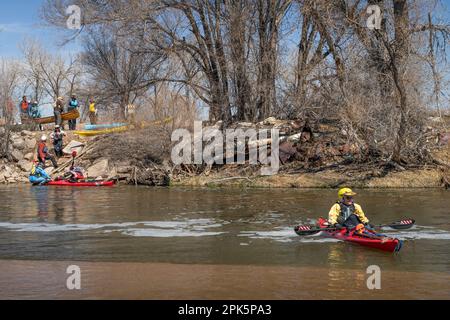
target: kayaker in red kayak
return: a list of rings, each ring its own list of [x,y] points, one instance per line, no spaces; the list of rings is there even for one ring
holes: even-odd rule
[[[344,188],[338,191],[338,196],[339,200],[331,209],[329,213],[329,217],[328,221],[329,225],[334,227],[341,228],[353,229],[362,224],[368,229],[372,229],[372,227],[369,223],[369,219],[366,217],[362,207],[354,202],[354,198],[357,194],[349,188]]]

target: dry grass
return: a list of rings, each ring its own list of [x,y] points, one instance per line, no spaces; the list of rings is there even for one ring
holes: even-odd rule
[[[149,128],[145,129],[124,133],[98,137],[93,140],[96,144],[95,148],[89,156],[90,161],[104,156],[114,163],[127,162],[138,167],[147,166],[152,163],[160,164],[170,156],[170,138],[164,130],[159,128]]]
[[[172,184],[179,186],[204,187],[206,186],[215,187],[237,187],[260,188],[336,188],[344,183],[342,173],[329,170],[318,173],[307,173],[288,175],[279,175],[267,177],[258,177],[246,179],[226,180],[229,176],[224,176],[217,173],[209,176],[198,176],[182,178]],[[374,178],[367,180],[362,180],[357,177],[353,179],[345,179],[345,185],[361,188],[436,188],[442,187],[442,172],[438,169],[422,169],[402,172],[392,172],[381,178]]]

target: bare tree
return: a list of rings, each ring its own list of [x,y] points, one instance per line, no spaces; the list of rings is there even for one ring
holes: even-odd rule
[[[9,138],[11,129],[14,119],[14,117],[18,110],[13,100],[14,92],[18,88],[21,71],[21,66],[17,61],[2,59],[0,62],[0,103],[2,115],[5,123],[3,135],[0,136],[1,142],[0,157],[9,157]]]
[[[433,17],[437,10],[436,0],[421,1],[417,0],[275,0],[146,0],[101,2],[90,0],[64,1],[48,0],[43,15],[51,24],[65,27],[66,20],[65,9],[68,4],[77,4],[82,8],[84,28],[77,34],[114,26],[115,40],[125,52],[166,56],[167,60],[157,68],[145,69],[147,79],[141,85],[125,86],[128,69],[105,64],[106,68],[94,77],[120,89],[110,90],[103,87],[105,95],[122,96],[117,103],[122,105],[130,99],[127,92],[145,92],[153,84],[166,84],[173,88],[185,88],[198,100],[210,107],[210,121],[224,120],[224,124],[237,120],[257,121],[269,116],[302,117],[327,118],[338,123],[350,143],[356,143],[364,155],[375,155],[387,162],[403,163],[423,157],[422,141],[425,106],[430,95],[438,106],[443,76],[437,73],[443,60],[450,30],[448,25],[434,22]],[[367,27],[368,5],[378,5],[382,14],[381,28],[373,30]],[[107,41],[108,37],[98,33],[98,42]],[[95,56],[100,50],[94,46],[89,50]],[[434,82],[434,89],[431,94],[427,88]]]
[[[102,28],[90,31],[84,42],[84,47],[85,51],[83,55],[82,62],[87,68],[98,91],[96,96],[105,97],[109,97],[112,102],[118,102],[121,116],[125,117],[125,111],[128,104],[133,103],[140,97],[144,96],[145,92],[156,82],[158,68],[164,62],[165,56],[163,53],[155,53],[140,49],[132,44],[138,40],[134,38],[125,39],[117,36],[117,31],[112,28]]]

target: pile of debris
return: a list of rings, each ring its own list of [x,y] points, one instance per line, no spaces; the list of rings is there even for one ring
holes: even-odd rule
[[[245,144],[246,156],[247,161],[249,158],[250,147],[266,148],[271,155],[271,145],[273,141],[271,134],[273,129],[278,130],[279,142],[279,156],[281,164],[286,168],[292,163],[299,164],[291,169],[319,166],[323,166],[350,161],[361,158],[363,151],[361,147],[349,141],[344,132],[340,131],[337,123],[330,122],[311,125],[308,120],[279,120],[273,117],[258,123],[241,122],[235,123],[226,128],[223,128],[223,123],[219,122],[211,126],[203,128],[203,132],[209,129],[214,129],[219,130],[226,136],[225,130],[242,130],[246,138]],[[181,165],[177,169],[191,175],[208,172],[213,169],[221,170],[223,165],[205,166],[193,166]],[[234,142],[235,152],[234,156],[226,153],[226,148],[230,147],[224,143],[224,158],[222,163],[232,163],[229,158],[237,158],[237,149],[242,148],[243,141],[236,139]],[[266,137],[262,140],[259,136],[255,139],[250,140],[248,132],[250,131],[259,133],[265,131]],[[191,141],[189,140],[184,143],[192,143],[191,150],[199,141]],[[195,139],[203,139],[203,137],[199,136]],[[203,148],[207,146],[203,143]]]

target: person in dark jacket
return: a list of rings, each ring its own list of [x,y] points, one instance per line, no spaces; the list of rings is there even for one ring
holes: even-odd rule
[[[79,104],[77,99],[75,95],[72,95],[71,99],[69,103],[68,110],[69,112],[79,107]],[[77,122],[76,118],[71,120],[69,120],[69,130],[76,130]]]
[[[62,97],[58,97],[56,103],[55,101],[54,109],[55,125],[58,125],[62,127],[62,115],[64,108],[63,104],[64,102],[63,98]]]
[[[60,126],[56,125],[55,128],[54,132],[51,134],[51,138],[53,142],[53,144],[56,156],[58,157],[62,157],[63,155],[63,139],[66,134],[65,132],[61,130]]]

